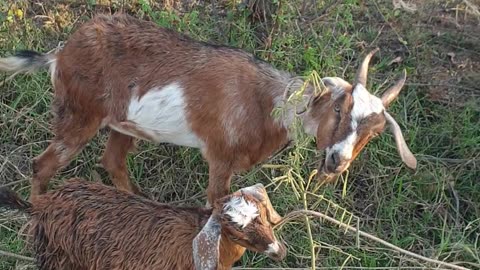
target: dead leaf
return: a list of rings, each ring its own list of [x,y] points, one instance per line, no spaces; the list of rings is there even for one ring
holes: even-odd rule
[[[450,57],[450,61],[454,64],[456,64],[455,57],[456,56],[454,52],[448,52],[450,53],[446,53],[448,54],[446,55]]]
[[[408,4],[401,0],[393,0],[392,2],[395,10],[396,9],[402,9],[410,13],[414,13],[417,9],[416,4],[412,3],[408,3]]]
[[[391,64],[399,63],[403,61],[402,57],[399,56],[389,62],[388,65],[389,66],[393,65]]]

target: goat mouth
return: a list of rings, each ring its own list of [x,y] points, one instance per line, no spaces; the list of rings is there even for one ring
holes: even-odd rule
[[[320,166],[318,170],[317,176],[317,180],[321,183],[328,183],[333,182],[338,174],[334,172],[328,172],[325,165],[325,162],[323,162]]]
[[[277,262],[282,261],[284,259],[285,255],[281,254],[283,255],[268,255],[269,258]]]
[[[276,253],[266,253],[267,257],[268,257],[273,260],[277,262],[281,261],[285,258],[286,254],[286,250],[284,249],[282,249],[282,250]]]

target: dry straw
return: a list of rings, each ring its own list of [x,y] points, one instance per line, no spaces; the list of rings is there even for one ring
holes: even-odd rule
[[[295,139],[294,147],[290,153],[285,165],[264,165],[264,167],[274,167],[278,169],[284,169],[284,174],[273,179],[273,183],[277,185],[277,187],[283,183],[291,187],[293,192],[302,205],[303,209],[290,212],[284,218],[277,228],[294,219],[302,218],[304,219],[310,244],[311,260],[311,265],[309,269],[328,269],[316,267],[315,249],[317,248],[311,228],[311,218],[318,218],[321,220],[326,220],[338,226],[342,229],[355,233],[357,237],[357,243],[359,243],[359,238],[362,237],[372,240],[385,246],[390,249],[413,258],[442,267],[447,267],[447,269],[455,269],[468,270],[468,268],[453,264],[429,258],[398,247],[388,242],[368,233],[361,231],[358,227],[359,222],[357,222],[357,228],[351,225],[354,215],[345,209],[320,195],[314,194],[321,184],[313,187],[312,182],[317,173],[317,170],[312,171],[306,181],[302,175],[302,168],[304,167],[306,155],[305,151],[311,142],[311,138],[305,136],[301,122],[296,116],[294,122],[290,130]],[[297,91],[293,91],[289,96],[285,95],[286,102],[284,108],[277,111],[274,115],[281,115],[285,110],[306,105],[301,101],[306,89],[310,85],[313,85],[315,95],[322,95],[326,89],[318,73],[314,71],[306,78]],[[328,204],[324,213],[332,213],[332,216],[319,212],[310,210],[308,196],[313,196],[318,200],[314,205],[318,206],[320,202]],[[352,256],[351,254],[343,264],[345,264]],[[344,185],[343,193],[347,192]],[[299,269],[307,269],[305,268],[296,268]],[[410,267],[407,269],[414,269]]]

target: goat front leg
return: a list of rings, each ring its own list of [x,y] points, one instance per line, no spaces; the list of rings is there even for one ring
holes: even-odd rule
[[[134,147],[134,138],[116,131],[115,130],[111,130],[107,145],[101,160],[101,162],[105,170],[109,173],[111,180],[115,187],[121,190],[147,197],[129,178],[126,160],[129,151],[131,151]]]
[[[216,200],[225,196],[229,194],[231,182],[231,178],[233,174],[233,169],[228,165],[224,163],[220,162],[209,162],[209,181],[207,191],[207,207],[212,206]]]

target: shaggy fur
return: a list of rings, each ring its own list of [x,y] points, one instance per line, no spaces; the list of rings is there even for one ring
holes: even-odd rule
[[[40,196],[33,205],[21,199],[13,192],[6,188],[0,189],[0,206],[27,212],[31,215],[33,237],[37,263],[40,270],[63,269],[67,270],[134,269],[174,269],[183,270],[194,269],[192,242],[215,211],[221,213],[224,203],[241,196],[260,209],[261,217],[266,225],[253,222],[244,228],[239,228],[228,215],[220,214],[218,220],[222,219],[219,253],[218,269],[230,269],[234,262],[240,258],[246,248],[265,253],[273,243],[277,243],[270,224],[267,220],[266,209],[259,200],[251,196],[235,193],[217,201],[213,209],[178,207],[154,202],[101,184],[87,182],[80,179],[72,179],[56,190]],[[236,244],[231,235],[235,235],[235,238],[252,239],[249,243]],[[284,257],[285,251],[284,246],[281,254],[275,254],[280,257]]]

